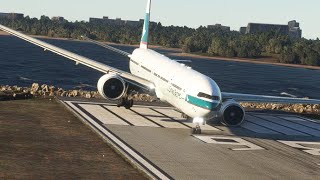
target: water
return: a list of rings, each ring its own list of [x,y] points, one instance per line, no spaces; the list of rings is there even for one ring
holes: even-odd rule
[[[200,72],[207,75],[215,80],[223,91],[256,94],[274,95],[287,94],[301,97],[320,98],[320,71],[307,69],[269,65],[213,60],[190,58],[171,57],[171,58],[192,60],[191,66]],[[62,57],[46,51],[29,43],[11,36],[0,36],[0,84],[5,85],[10,85],[29,86],[34,82],[50,84],[67,89],[80,88],[80,87],[91,90],[95,89],[97,81],[103,74],[97,71],[82,65],[76,66],[74,62]],[[92,59],[125,71],[129,70],[128,65],[129,63],[127,58],[93,44],[84,42],[46,39],[41,39],[47,42],[57,46]],[[116,47],[130,53],[134,50],[134,47],[117,45]],[[157,51],[166,55],[174,51],[168,50],[154,49]]]

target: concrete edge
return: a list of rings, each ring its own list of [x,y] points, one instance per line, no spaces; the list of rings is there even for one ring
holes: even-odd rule
[[[118,154],[126,161],[132,165],[135,168],[144,174],[147,178],[152,179],[158,179],[151,174],[133,159],[129,156],[122,150],[118,147],[111,141],[100,132],[83,118],[83,117],[76,112],[70,107],[61,100],[57,99],[56,100],[56,101],[65,107],[73,114],[83,123],[90,128],[90,130],[97,134],[101,139],[105,142]]]

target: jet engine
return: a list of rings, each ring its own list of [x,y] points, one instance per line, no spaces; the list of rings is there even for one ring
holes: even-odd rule
[[[121,98],[125,95],[126,91],[126,84],[123,79],[119,76],[115,74],[106,74],[100,78],[97,84],[98,91],[103,98],[110,100],[117,100]]]
[[[223,103],[219,111],[221,118],[221,122],[227,126],[239,126],[244,120],[245,115],[245,111],[241,105],[235,101],[233,100],[228,100],[224,102]]]

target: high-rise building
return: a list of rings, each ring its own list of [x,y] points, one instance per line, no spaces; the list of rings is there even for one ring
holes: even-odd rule
[[[124,25],[135,26],[139,26],[143,24],[143,20],[141,21],[142,20],[137,21],[125,20],[120,19],[122,18],[111,19],[107,16],[103,16],[103,18],[90,18],[89,21],[91,23],[100,23],[110,25]]]
[[[0,13],[0,18],[5,18],[13,20],[20,19],[24,18],[24,14],[18,13]]]
[[[247,27],[240,27],[239,33],[240,32],[242,34],[246,34],[246,31]]]
[[[216,24],[214,25],[209,25],[206,27],[213,29],[218,28],[216,29],[220,29],[224,31],[228,31],[229,32],[230,31],[230,27],[228,26],[223,26],[220,24]]]
[[[249,23],[247,27],[241,27],[240,29],[240,33],[245,34],[253,34],[267,32],[274,31],[284,35],[287,35],[293,38],[301,38],[302,36],[302,31],[300,28],[299,23],[294,20],[288,22],[288,25],[271,24],[255,23]]]
[[[65,18],[60,16],[56,16],[51,18],[53,21],[57,21],[62,22],[66,19]]]

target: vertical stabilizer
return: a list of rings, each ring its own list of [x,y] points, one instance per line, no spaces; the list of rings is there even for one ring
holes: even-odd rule
[[[143,29],[142,36],[140,44],[140,48],[145,49],[149,48],[148,47],[148,43],[149,29],[150,16],[151,4],[151,0],[148,0],[146,11],[146,17],[145,15],[144,25]]]

